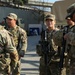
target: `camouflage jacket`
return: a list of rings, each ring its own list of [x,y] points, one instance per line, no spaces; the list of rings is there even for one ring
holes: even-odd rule
[[[52,50],[57,51],[58,50],[58,46],[56,46],[53,40],[53,36],[54,32],[58,30],[57,27],[56,29],[49,31],[50,30],[45,30],[47,31],[47,35],[49,36],[47,36],[49,44],[49,48]],[[41,36],[42,41],[44,38],[43,33]]]
[[[8,31],[12,33],[15,44],[16,49],[17,48],[19,54],[20,54],[22,50],[24,54],[25,53],[27,48],[27,35],[25,30],[24,30],[20,27],[16,25],[14,28],[7,28]]]
[[[9,53],[11,57],[11,59],[17,62],[19,58],[18,59],[18,54],[15,47],[13,45],[13,41],[11,37],[10,38],[10,34],[6,29],[5,31],[4,27],[0,26],[0,54],[2,54]]]
[[[55,44],[62,47],[63,37],[63,31],[65,30],[66,31],[67,29],[67,33],[66,33],[68,36],[66,40],[66,42],[65,51],[69,50],[71,56],[75,58],[75,49],[74,51],[75,47],[75,25],[70,27],[66,26],[61,30],[55,32],[53,36],[53,41],[54,39]]]

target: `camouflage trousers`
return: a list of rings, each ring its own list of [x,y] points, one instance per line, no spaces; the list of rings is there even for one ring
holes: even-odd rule
[[[0,57],[0,73],[4,75],[10,75],[10,62],[11,62],[10,58],[6,58],[2,59]],[[2,60],[2,61],[1,62],[1,60]]]
[[[51,61],[49,65],[48,64],[47,69],[44,62],[44,58],[42,57],[41,56],[40,60],[39,73],[39,75],[59,75],[59,62],[53,61]]]
[[[7,66],[5,70],[3,71],[1,75],[10,75],[11,73],[10,66],[11,65]]]
[[[71,60],[67,62],[71,62],[69,64],[69,66],[67,66],[66,71],[67,74],[65,75],[75,75],[75,58],[68,59]]]
[[[15,69],[13,70],[12,71],[14,63],[11,67],[12,73],[12,75],[20,75],[20,69],[21,71],[20,66],[21,65],[20,60],[19,60]]]
[[[67,56],[64,61],[64,66],[61,72],[61,75],[75,75],[75,58]]]

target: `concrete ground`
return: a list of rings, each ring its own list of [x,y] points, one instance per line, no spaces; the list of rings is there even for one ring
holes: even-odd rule
[[[37,45],[40,38],[40,36],[28,36],[28,44],[27,51],[25,55],[21,60],[21,75],[39,75],[39,61],[40,57],[36,54],[36,45]]]

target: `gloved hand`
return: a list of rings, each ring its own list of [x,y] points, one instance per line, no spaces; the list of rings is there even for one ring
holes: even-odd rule
[[[25,51],[24,50],[20,50],[19,55],[20,57],[24,57]]]

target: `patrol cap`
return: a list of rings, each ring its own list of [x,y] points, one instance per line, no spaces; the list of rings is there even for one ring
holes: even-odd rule
[[[51,14],[45,16],[45,20],[49,19],[54,20],[55,20],[55,15]]]
[[[69,20],[70,19],[72,18],[68,16],[67,15],[65,19]]]
[[[68,7],[67,10],[68,15],[67,16],[71,17],[75,12],[75,3],[74,3]]]
[[[7,17],[5,18],[13,19],[17,20],[17,15],[14,13],[9,13]]]

